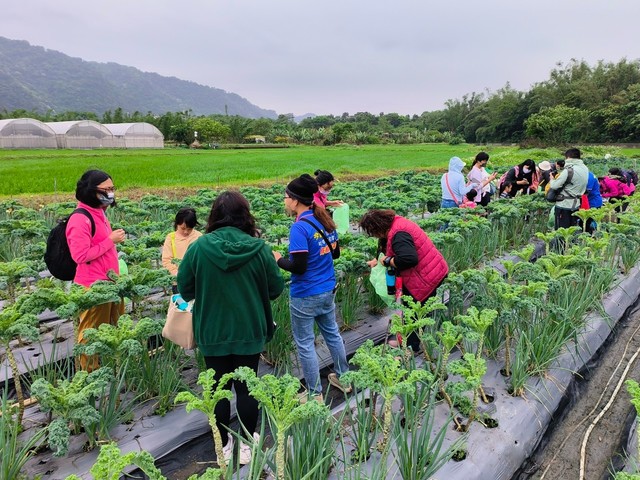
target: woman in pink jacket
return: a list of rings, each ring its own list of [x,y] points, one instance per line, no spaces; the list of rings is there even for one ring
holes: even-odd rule
[[[601,195],[603,198],[614,199],[621,201],[623,205],[618,205],[615,210],[618,212],[625,211],[628,205],[628,202],[624,201],[627,196],[632,195],[635,191],[635,185],[627,181],[620,169],[614,167],[609,170],[609,175],[600,179],[600,185]]]
[[[81,213],[72,214],[67,223],[66,235],[71,255],[77,266],[74,282],[87,288],[99,280],[108,280],[107,273],[112,270],[117,274],[119,273],[118,259],[115,245],[124,241],[125,233],[123,229],[112,230],[105,213],[108,207],[115,205],[115,189],[113,181],[107,173],[99,170],[90,170],[85,172],[77,183],[76,190],[77,207],[86,210],[91,216],[96,229],[92,234],[92,223],[89,218]],[[84,329],[97,327],[103,323],[115,324],[124,310],[123,301],[100,304],[80,313],[77,343],[82,342]],[[83,370],[91,371],[99,367],[96,357],[80,356],[80,365]]]

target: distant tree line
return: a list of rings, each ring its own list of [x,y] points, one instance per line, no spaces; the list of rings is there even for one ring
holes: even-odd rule
[[[410,116],[393,113],[374,114],[366,112],[352,114],[314,116],[296,123],[292,114],[284,114],[275,119],[255,119],[222,115],[194,116],[190,110],[159,115],[148,112],[123,112],[121,108],[105,112],[101,118],[92,113],[82,112],[49,113],[43,114],[21,110],[0,112],[0,118],[30,117],[45,121],[59,121],[89,119],[104,123],[147,122],[156,126],[164,135],[166,140],[187,145],[194,141],[197,130],[199,142],[249,143],[263,138],[270,143],[293,143],[319,145],[397,143],[401,144],[438,142],[457,143],[514,143],[541,145],[569,143],[640,142],[640,60],[628,61],[624,59],[616,63],[599,62],[593,67],[583,61],[573,60],[567,64],[558,63],[546,81],[535,84],[526,92],[514,90],[509,84],[495,92],[473,93],[445,102],[445,109]]]

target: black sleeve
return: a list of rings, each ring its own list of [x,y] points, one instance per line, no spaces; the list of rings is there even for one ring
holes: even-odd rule
[[[339,242],[340,241],[336,242],[336,246],[333,250],[332,255],[332,257],[334,260],[339,258],[340,256],[340,246]]]
[[[291,254],[292,259],[281,257],[277,262],[278,266],[283,269],[295,274],[302,274],[306,272],[308,264],[308,252],[298,252]]]
[[[414,241],[409,233],[405,232],[397,232],[392,239],[392,248],[395,254],[394,262],[398,271],[402,271],[414,267],[418,264],[418,256]]]
[[[505,178],[505,181],[508,182],[515,182],[517,179],[516,171],[515,168],[512,167],[508,172]]]

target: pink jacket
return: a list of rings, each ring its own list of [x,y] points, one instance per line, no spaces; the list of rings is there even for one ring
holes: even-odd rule
[[[85,215],[79,214],[72,215],[67,223],[66,236],[72,258],[77,264],[76,275],[74,279],[75,283],[88,287],[97,280],[108,280],[107,271],[112,270],[119,274],[119,267],[117,253],[115,245],[109,237],[112,231],[104,209],[91,207],[79,201],[77,208],[83,207],[92,215],[95,225],[95,236],[91,236],[91,222]]]
[[[418,258],[418,264],[414,267],[400,272],[403,284],[417,301],[422,301],[431,295],[448,273],[448,266],[445,259],[426,234],[417,224],[400,216],[396,216],[387,237],[387,243],[386,256],[393,256],[392,240],[396,233],[402,231],[410,234],[416,247]]]
[[[326,209],[327,205],[327,195],[324,194],[319,191],[318,191],[313,196],[315,204],[322,207]]]
[[[628,185],[616,177],[605,176],[600,182],[601,189],[601,193],[602,197],[608,198],[612,198],[626,196],[631,195],[635,190],[635,184]]]

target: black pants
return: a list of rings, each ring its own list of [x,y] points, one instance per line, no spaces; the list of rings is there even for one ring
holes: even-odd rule
[[[484,192],[481,197],[480,204],[482,207],[485,207],[490,203],[491,199],[491,194],[488,192]]]
[[[407,346],[411,348],[415,352],[419,352],[421,348],[420,339],[417,332],[412,332],[407,338]],[[432,292],[432,293],[419,303],[423,304],[430,298],[436,295],[438,289],[442,284],[446,278],[446,275],[445,277]],[[415,297],[412,296],[410,292],[406,291],[405,294],[410,296],[416,301]]]
[[[216,388],[221,378],[224,374],[233,372],[237,367],[244,366],[249,367],[257,374],[259,359],[259,354],[253,355],[204,356],[207,369],[213,368],[215,371]],[[231,380],[236,393],[236,408],[239,419],[251,435],[255,431],[258,418],[258,403],[254,398],[250,396],[246,384],[235,380]],[[222,438],[223,445],[226,445],[228,440],[228,433],[227,428],[229,427],[231,412],[229,401],[223,399],[217,403],[214,412],[216,417],[217,425]],[[227,389],[231,386],[227,384]]]
[[[572,226],[577,226],[580,219],[572,214],[577,211],[579,209],[572,209],[560,208],[556,206],[555,209],[555,229],[562,228],[568,228]]]

